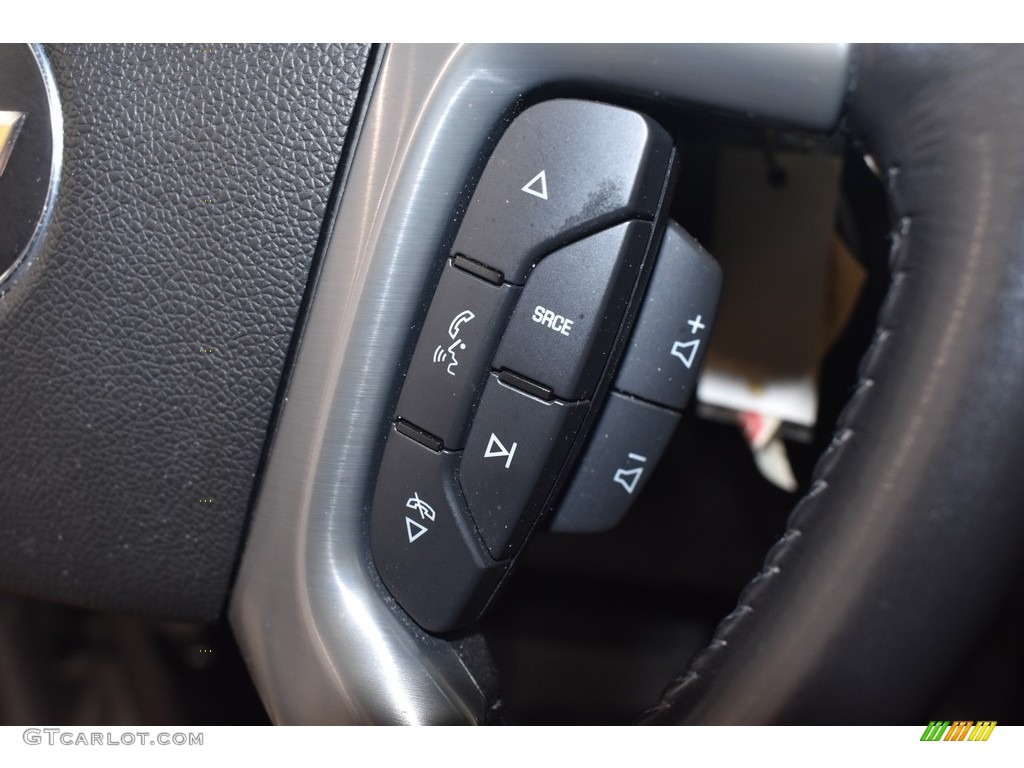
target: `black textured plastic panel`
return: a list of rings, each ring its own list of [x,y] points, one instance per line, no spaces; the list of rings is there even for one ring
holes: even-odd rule
[[[33,269],[0,302],[0,588],[79,604],[184,619],[211,619],[223,608],[274,401],[369,51],[368,46],[88,46],[49,47],[65,112],[65,173],[53,227]]]

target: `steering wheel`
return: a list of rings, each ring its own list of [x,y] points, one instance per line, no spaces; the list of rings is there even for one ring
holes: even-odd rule
[[[64,122],[63,172],[48,230],[0,296],[0,588],[89,606],[202,621],[227,612],[257,686],[275,722],[491,722],[503,718],[499,686],[479,635],[433,636],[408,619],[379,581],[368,548],[368,509],[401,367],[436,261],[498,127],[530,101],[582,93],[658,110],[711,109],[746,120],[844,136],[871,157],[885,179],[892,218],[891,284],[855,388],[809,491],[793,511],[786,530],[711,641],[641,721],[708,723],[916,723],[993,614],[1018,565],[1022,542],[1024,330],[1024,194],[1021,183],[1024,51],[1017,48],[896,46],[388,46],[384,47],[48,48]]]

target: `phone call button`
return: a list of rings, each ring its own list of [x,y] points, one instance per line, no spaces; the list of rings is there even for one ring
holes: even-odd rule
[[[494,352],[520,289],[509,285],[493,285],[447,263],[414,352],[396,415],[439,438],[447,449],[460,449],[465,442],[470,410],[483,388]]]

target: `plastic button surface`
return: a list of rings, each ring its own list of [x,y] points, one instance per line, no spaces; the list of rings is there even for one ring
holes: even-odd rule
[[[567,491],[550,528],[559,532],[595,532],[607,530],[617,525],[642,491],[672,436],[680,417],[678,413],[617,393],[611,393]]]
[[[496,563],[487,553],[474,528],[454,481],[459,454],[433,451],[392,429],[388,438],[374,500],[371,521],[371,546],[375,564],[386,587],[410,616],[425,630],[443,632],[475,618],[487,603],[508,563]]]
[[[678,410],[684,407],[692,394],[698,369],[707,349],[710,331],[717,308],[722,278],[720,266],[680,226],[669,223],[641,310],[615,383],[615,388]]]
[[[551,388],[558,397],[571,400],[584,399],[590,396],[604,368],[615,337],[618,332],[652,229],[650,223],[632,222],[611,228],[572,244],[544,258],[531,274],[503,338],[494,362],[494,368],[506,368]]]
[[[506,557],[514,553],[527,534],[551,488],[571,446],[585,409],[583,405],[543,401],[509,387],[493,376],[488,382],[472,426],[460,467],[460,480],[471,514],[491,554],[497,557]]]
[[[452,250],[500,271],[509,283],[522,284],[535,262],[547,253],[598,230],[632,218],[654,219],[673,157],[671,137],[651,119],[630,110],[601,103],[570,100],[552,100],[526,109],[507,129],[488,162],[473,195]]]
[[[445,268],[424,323],[409,369],[397,409],[398,416],[441,439],[447,449],[459,449],[464,444],[471,407],[478,398],[490,369],[491,360],[519,289],[508,285],[496,286],[454,267],[449,263]]]

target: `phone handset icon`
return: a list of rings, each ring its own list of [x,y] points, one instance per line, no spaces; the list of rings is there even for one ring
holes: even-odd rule
[[[475,318],[474,313],[468,310],[464,310],[454,317],[449,326],[448,334],[451,339],[458,340],[461,327]]]
[[[461,330],[464,325],[475,318],[475,314],[468,310],[464,310],[455,316],[449,324],[448,335],[454,341],[446,347],[438,344],[433,355],[433,361],[437,363],[445,361],[450,357],[451,361],[447,367],[447,374],[455,376],[454,368],[458,366],[456,355],[456,350],[466,350],[466,345],[461,338]]]

